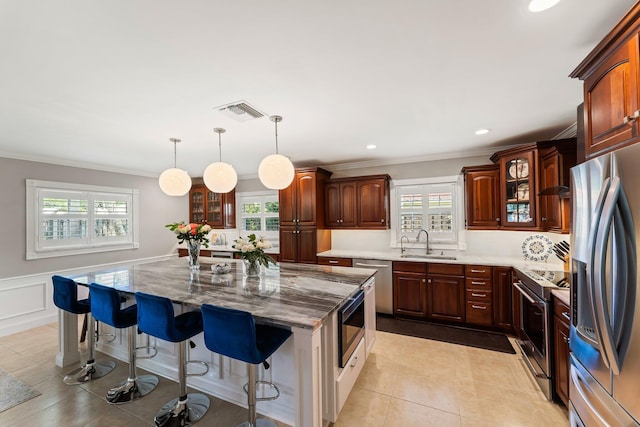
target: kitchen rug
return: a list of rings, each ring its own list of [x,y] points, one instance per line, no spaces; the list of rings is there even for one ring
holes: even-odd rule
[[[393,317],[377,314],[377,320],[376,329],[380,331],[434,340],[512,354],[516,353],[507,336],[502,334],[471,329],[460,327],[402,319],[394,319]]]
[[[0,368],[0,413],[41,394],[40,392],[32,388],[22,381],[14,377]]]

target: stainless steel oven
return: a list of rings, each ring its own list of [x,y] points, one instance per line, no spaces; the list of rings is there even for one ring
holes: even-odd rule
[[[340,308],[338,312],[338,340],[339,366],[344,367],[355,350],[360,341],[365,335],[364,291],[360,290],[352,297],[347,300]]]
[[[520,311],[520,339],[516,341],[521,350],[525,361],[541,389],[548,399],[552,400],[552,377],[551,360],[552,356],[551,345],[552,336],[551,323],[551,289],[565,287],[569,285],[568,273],[548,271],[548,272],[515,269],[518,280],[513,285],[518,292]]]

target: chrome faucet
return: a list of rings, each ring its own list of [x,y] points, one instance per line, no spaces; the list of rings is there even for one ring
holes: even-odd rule
[[[418,233],[417,237],[416,238],[416,242],[419,242],[420,237],[423,232],[426,234],[426,254],[428,254],[430,253],[429,244],[429,234],[427,230],[423,229],[421,229]]]
[[[403,254],[406,250],[406,249],[403,244],[403,239],[406,239],[407,241],[407,243],[409,243],[409,239],[408,236],[402,234],[400,242],[401,244],[401,254]]]

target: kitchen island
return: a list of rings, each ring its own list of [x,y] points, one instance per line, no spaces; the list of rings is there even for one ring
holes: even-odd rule
[[[373,294],[365,302],[366,317],[374,321],[364,325],[368,333],[358,347],[353,365],[343,369],[338,367],[337,340],[337,309],[361,288],[373,289],[373,276],[376,270],[283,263],[269,269],[259,278],[244,278],[241,261],[207,258],[201,259],[200,271],[190,271],[187,258],[173,258],[165,261],[134,264],[69,276],[79,283],[98,283],[118,289],[133,303],[133,293],[142,292],[168,297],[176,304],[176,313],[196,308],[205,303],[247,311],[255,316],[256,322],[277,325],[292,329],[292,337],[271,357],[271,369],[260,368],[258,379],[276,382],[281,392],[280,399],[258,403],[258,412],[291,425],[319,427],[335,419],[364,363],[365,353],[375,336],[375,309]],[[205,346],[201,333],[192,340],[197,346],[189,349],[188,359],[206,361],[211,369],[207,375],[188,377],[189,386],[245,407],[247,398],[241,386],[247,381],[245,364],[211,352]],[[139,346],[147,342],[158,347],[158,355],[150,359],[140,359],[137,366],[173,380],[177,380],[177,352],[174,344],[143,335],[138,337]],[[56,364],[63,366],[77,360],[77,316],[62,311],[60,325],[60,351]],[[123,361],[127,361],[127,329],[117,330],[101,324],[101,331],[117,335],[113,342],[98,341],[98,350]],[[229,274],[212,274],[211,265],[225,262],[232,266]]]

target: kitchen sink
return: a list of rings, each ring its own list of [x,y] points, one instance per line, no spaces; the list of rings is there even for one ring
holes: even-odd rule
[[[409,258],[422,259],[443,260],[455,260],[458,258],[454,256],[437,255],[417,254],[403,254],[402,253],[401,258]]]

